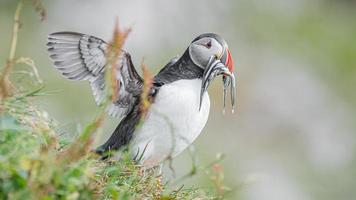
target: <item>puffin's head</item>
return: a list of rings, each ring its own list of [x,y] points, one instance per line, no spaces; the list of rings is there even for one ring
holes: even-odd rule
[[[189,47],[189,53],[190,57],[194,64],[203,69],[205,69],[207,66],[211,57],[214,57],[222,62],[226,66],[227,66],[230,72],[233,73],[234,67],[232,58],[226,42],[223,38],[216,34],[212,33],[206,33],[200,35],[192,41]]]
[[[189,47],[189,55],[194,64],[203,69],[204,73],[202,82],[201,95],[201,102],[203,95],[207,89],[210,83],[215,77],[219,75],[223,75],[224,95],[224,109],[225,105],[226,90],[229,85],[231,85],[231,101],[233,109],[235,105],[236,92],[235,83],[234,70],[234,66],[231,54],[229,50],[226,42],[223,38],[216,34],[212,33],[207,33],[199,36],[193,40]]]

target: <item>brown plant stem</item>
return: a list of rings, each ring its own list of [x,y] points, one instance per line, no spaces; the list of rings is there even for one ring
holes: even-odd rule
[[[108,78],[110,87],[111,89],[110,93],[111,101],[114,102],[118,100],[118,95],[117,91],[118,91],[120,87],[120,83],[117,79],[116,76],[119,72],[120,73],[116,67],[120,59],[120,57],[122,53],[122,48],[131,30],[130,28],[123,30],[121,30],[118,22],[118,19],[116,19],[115,27],[114,29],[112,41],[109,43],[109,47],[107,53],[106,51],[108,62],[107,68],[108,67],[109,68],[107,71],[109,74]]]
[[[144,63],[144,61],[143,59],[141,63],[141,67],[143,74],[143,81],[144,79],[143,90],[141,96],[141,103],[142,101],[141,109],[142,115],[141,119],[142,121],[145,117],[150,107],[151,103],[151,99],[149,98],[149,94],[152,87],[153,76],[152,75],[147,67]]]
[[[20,0],[17,6],[14,17],[14,22],[13,29],[12,38],[9,56],[0,79],[0,100],[1,100],[11,95],[12,84],[11,83],[8,77],[12,70],[12,69],[14,62],[16,51],[18,38],[18,34],[20,27],[20,21],[19,21],[22,8],[23,8],[23,0]]]

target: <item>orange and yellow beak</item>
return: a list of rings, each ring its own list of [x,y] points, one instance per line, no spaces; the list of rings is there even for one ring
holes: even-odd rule
[[[227,56],[225,64],[225,66],[227,66],[230,72],[233,73],[234,71],[234,64],[231,53],[229,49],[226,49],[227,55],[225,56]]]

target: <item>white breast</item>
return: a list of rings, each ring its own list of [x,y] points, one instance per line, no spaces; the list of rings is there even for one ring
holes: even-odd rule
[[[146,119],[142,125],[135,131],[133,139],[131,143],[131,148],[133,156],[137,158],[141,157],[140,162],[146,166],[154,166],[171,157],[173,158],[189,146],[197,137],[201,132],[207,121],[210,108],[210,102],[208,94],[205,93],[200,111],[199,110],[199,99],[201,84],[201,80],[197,79],[191,80],[181,80],[162,86],[157,95],[154,102],[151,106]]]

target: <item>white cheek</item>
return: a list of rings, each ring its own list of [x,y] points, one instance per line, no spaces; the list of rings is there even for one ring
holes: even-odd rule
[[[210,59],[211,56],[214,56],[219,57],[223,50],[222,46],[215,40],[213,38],[211,48],[207,48],[201,45],[193,44],[190,45],[189,50],[190,56],[193,62],[198,66],[204,69],[208,63]]]
[[[208,52],[204,52],[206,51],[206,48],[202,46],[198,45],[196,45],[192,44],[189,48],[189,53],[191,58],[194,63],[195,64],[200,67],[204,69],[204,55]]]

